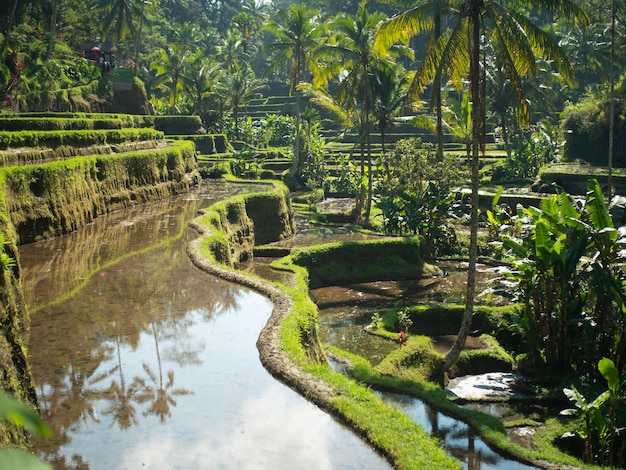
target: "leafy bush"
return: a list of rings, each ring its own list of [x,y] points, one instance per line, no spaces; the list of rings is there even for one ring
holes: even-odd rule
[[[543,165],[557,161],[562,144],[558,137],[558,128],[545,119],[534,125],[523,129],[515,136],[513,154],[511,158],[507,158],[503,165],[498,166],[493,170],[492,181],[503,181],[536,177]]]
[[[564,162],[583,161],[598,166],[606,166],[608,162],[609,120],[609,99],[606,93],[588,93],[579,103],[570,105],[564,109],[561,117],[560,132],[565,142],[563,153]],[[623,103],[626,98],[626,76],[623,76],[616,89],[614,127],[614,149],[623,149],[626,145],[626,110]],[[615,151],[613,165],[620,168],[626,167],[626,157],[623,152]]]
[[[404,234],[418,234],[424,237],[428,251],[434,257],[455,253],[457,245],[454,231],[447,225],[448,213],[454,200],[454,195],[450,190],[451,186],[460,182],[465,176],[461,160],[455,157],[446,156],[443,161],[438,161],[432,145],[422,143],[420,139],[407,139],[398,142],[394,151],[378,166],[384,168],[384,177],[377,189],[378,196],[377,207],[382,211],[383,228],[386,233]]]

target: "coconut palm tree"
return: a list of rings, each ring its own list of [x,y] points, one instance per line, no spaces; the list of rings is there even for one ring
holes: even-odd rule
[[[371,208],[372,184],[372,163],[370,141],[373,100],[372,79],[375,69],[389,66],[400,52],[411,56],[409,49],[398,45],[387,49],[373,47],[374,37],[378,24],[387,17],[382,13],[370,13],[367,8],[367,0],[360,3],[356,16],[341,14],[331,19],[329,23],[331,34],[327,41],[319,47],[317,52],[322,60],[326,60],[328,65],[325,70],[327,75],[320,75],[320,78],[336,77],[338,81],[336,91],[337,101],[347,108],[358,110],[360,128],[359,135],[362,159],[361,170],[364,175],[364,154],[368,156],[368,185],[366,207],[364,217],[368,219]]]
[[[174,107],[178,106],[179,94],[182,89],[182,81],[186,67],[188,66],[188,62],[191,52],[182,48],[177,44],[172,43],[159,51],[159,61],[154,63],[152,67],[156,72],[156,80],[158,85],[166,85],[169,89],[169,104]]]
[[[551,36],[531,21],[524,11],[515,5],[506,5],[497,0],[464,0],[451,2],[451,9],[456,12],[456,22],[428,50],[421,67],[416,74],[413,84],[415,92],[421,93],[438,77],[450,77],[452,83],[460,87],[464,79],[469,82],[472,118],[471,199],[469,261],[465,311],[457,340],[445,358],[445,369],[449,370],[456,362],[469,332],[473,312],[476,275],[478,217],[478,175],[479,153],[484,150],[486,137],[485,114],[485,64],[486,44],[490,45],[514,91],[522,120],[528,120],[529,112],[522,85],[524,76],[537,73],[536,56],[543,56],[554,60],[555,65],[564,76],[572,78],[572,72],[568,59]],[[547,0],[527,0],[523,6],[539,8],[552,13],[559,12],[570,18],[587,18],[576,2],[568,0],[554,2]],[[413,24],[413,29],[404,29],[412,34],[423,29],[423,16],[408,17],[406,24]]]
[[[428,33],[431,45],[437,42],[443,34],[443,19],[451,13],[452,5],[450,0],[436,0],[424,1],[416,0],[409,9],[388,19],[380,25],[375,41],[375,47],[387,48],[398,41],[424,32]],[[443,129],[442,82],[442,76],[436,76],[433,81],[431,96],[431,108],[435,107],[436,117],[437,153],[438,160],[443,160],[443,148],[444,140]],[[386,0],[382,3],[400,4],[400,0]],[[419,101],[414,88],[412,94],[413,102]]]
[[[395,63],[388,66],[375,69],[372,77],[373,105],[373,118],[380,133],[381,141],[381,149],[383,158],[385,158],[386,150],[386,136],[389,130],[396,124],[395,120],[401,113],[405,103],[408,86],[411,77],[400,63]]]
[[[235,129],[235,139],[239,140],[239,111],[240,107],[250,102],[260,91],[266,87],[264,80],[256,77],[253,70],[249,66],[234,62],[223,75],[219,86],[220,90],[219,92],[228,104],[232,111],[233,118]]]
[[[104,13],[100,26],[103,37],[107,38],[112,29],[113,31],[113,38],[117,40],[124,40],[128,35],[135,36],[136,32],[136,23],[143,13],[143,3],[139,4],[136,0],[102,0],[94,6],[96,12]]]
[[[312,64],[313,51],[317,48],[319,39],[322,31],[316,20],[319,13],[316,9],[309,7],[304,3],[291,5],[286,9],[278,11],[277,20],[269,20],[263,28],[274,36],[275,40],[267,45],[266,49],[272,59],[268,67],[268,71],[276,70],[285,63],[290,62],[289,80],[290,88],[290,95],[294,93],[296,100],[296,137],[294,145],[294,157],[288,174],[292,179],[297,176],[300,164],[301,138],[301,105],[300,101],[301,95],[298,85],[303,75]]]

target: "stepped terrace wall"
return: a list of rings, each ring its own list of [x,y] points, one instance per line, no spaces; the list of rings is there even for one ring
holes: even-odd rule
[[[268,191],[237,196],[221,202],[214,205],[192,224],[200,232],[207,234],[203,241],[203,245],[208,249],[213,261],[231,267],[236,267],[243,261],[251,257],[255,245],[266,243],[291,237],[295,232],[295,222],[287,188],[281,183],[273,182],[268,184]]]
[[[196,165],[194,146],[191,142],[180,141],[161,149],[102,156],[94,156],[74,158],[35,165],[5,167],[0,172],[0,187],[6,202],[6,215],[16,229],[18,243],[26,243],[76,230],[100,215],[134,204],[185,192],[199,180]]]
[[[194,144],[190,142],[180,141],[166,146],[162,140],[162,133],[151,129],[114,130],[118,150],[124,146],[144,149],[131,153],[87,156],[21,166],[7,166],[0,168],[0,321],[2,325],[0,336],[0,385],[5,392],[37,407],[37,398],[25,352],[25,338],[30,322],[21,286],[21,275],[17,245],[72,231],[88,223],[99,215],[131,205],[187,191],[199,181]],[[28,435],[17,426],[1,423],[0,428],[0,445],[28,446]],[[14,149],[16,134],[3,133],[10,142],[6,146],[8,152],[22,153]],[[80,134],[97,137],[102,134],[97,131],[85,131]],[[90,152],[90,144],[77,148],[83,152]],[[160,149],[150,149],[156,141],[160,141]],[[36,131],[23,131],[27,134],[42,136]],[[25,152],[39,152],[24,147]],[[13,124],[5,121],[5,128]],[[16,127],[25,126],[21,121]],[[83,145],[86,139],[78,139]]]
[[[413,237],[355,242],[331,243],[292,251],[289,262],[305,267],[309,274],[309,284],[311,288],[316,288],[331,285],[340,285],[353,283],[410,278],[414,279],[437,274],[441,274],[438,268],[425,262],[424,243],[420,237]]]
[[[45,131],[28,131],[6,132],[0,131],[0,165],[4,166],[34,163],[80,156],[99,155],[126,152],[156,147],[163,144],[163,133],[150,128],[131,129],[95,130]]]

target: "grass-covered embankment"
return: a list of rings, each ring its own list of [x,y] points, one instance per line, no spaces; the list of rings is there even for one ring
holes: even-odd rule
[[[441,273],[437,267],[424,261],[423,245],[419,237],[375,240],[370,240],[359,242],[332,243],[300,249],[294,249],[288,262],[307,268],[309,280],[309,288],[316,288],[329,285],[338,285],[376,280],[385,280],[427,277]]]
[[[579,460],[560,451],[552,444],[553,440],[565,431],[564,427],[554,422],[542,429],[538,429],[533,448],[526,448],[514,443],[508,438],[507,429],[501,420],[481,412],[461,407],[450,401],[443,388],[434,383],[423,380],[414,379],[409,380],[381,373],[364,358],[333,348],[329,348],[329,354],[335,355],[348,363],[350,376],[362,383],[376,389],[390,391],[405,394],[419,398],[444,414],[458,418],[471,425],[487,443],[500,451],[503,455],[537,465],[541,468],[568,469],[597,467],[584,465]]]
[[[234,238],[224,231],[223,221],[234,211],[244,211],[245,203],[224,201],[214,206],[205,214],[196,219],[194,226],[204,235],[189,245],[189,255],[200,268],[224,278],[251,287],[270,298],[274,303],[274,310],[262,332],[257,343],[263,365],[275,376],[350,427],[386,457],[396,468],[405,469],[436,468],[440,469],[459,468],[459,463],[446,454],[423,429],[400,412],[388,406],[368,388],[333,370],[324,359],[317,334],[317,309],[308,294],[309,288],[307,270],[286,259],[281,262],[281,269],[294,272],[293,281],[290,286],[272,283],[232,269],[227,263],[218,263],[225,253],[229,253],[232,249],[229,245]],[[241,220],[250,215],[241,213]]]
[[[44,147],[55,148],[63,145],[80,147],[99,144],[114,144],[132,141],[163,140],[163,132],[150,128],[125,128],[123,129],[103,129],[55,130],[33,130],[11,131],[0,131],[0,149],[5,150],[10,148],[33,147]]]
[[[197,183],[197,171],[192,142],[179,141],[165,148],[111,155],[78,157],[35,165],[3,167],[0,171],[0,187],[5,199],[8,218],[15,227],[21,244],[75,230],[102,214],[134,204],[188,191],[193,184]]]

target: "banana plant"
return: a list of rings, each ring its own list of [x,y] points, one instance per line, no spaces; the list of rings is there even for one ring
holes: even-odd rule
[[[604,356],[617,357],[626,356],[626,339],[618,334],[626,325],[626,293],[624,289],[624,272],[620,269],[626,252],[622,248],[626,239],[626,229],[615,229],[597,180],[590,180],[585,203],[574,202],[563,190],[543,201],[540,208],[518,208],[518,215],[512,218],[508,233],[503,236],[502,243],[514,257],[514,269],[508,272],[509,277],[503,286],[507,291],[513,289],[523,305],[522,325],[526,332],[530,355],[536,364],[544,363],[551,367],[559,368],[566,367],[588,376],[593,375],[598,359]],[[513,225],[517,231],[522,228],[521,237],[513,237]],[[513,288],[510,280],[517,281]]]
[[[619,372],[613,361],[605,357],[598,362],[598,370],[607,382],[607,388],[592,401],[588,401],[574,386],[570,389],[564,387],[563,391],[567,398],[574,404],[575,408],[571,408],[561,411],[561,416],[579,416],[581,420],[581,425],[575,433],[571,432],[565,433],[564,437],[570,437],[577,434],[584,441],[584,460],[591,464],[594,460],[594,456],[598,456],[599,461],[595,462],[613,467],[616,448],[620,441],[618,437],[625,432],[626,428],[617,428],[616,423],[616,407],[620,396],[620,392],[626,383],[626,371],[620,376]],[[608,403],[608,408],[603,406]]]

